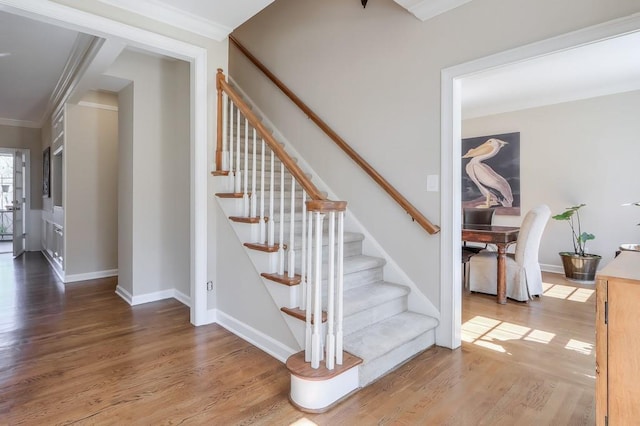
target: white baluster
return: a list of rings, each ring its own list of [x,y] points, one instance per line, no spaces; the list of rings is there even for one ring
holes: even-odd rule
[[[307,253],[306,240],[307,242],[306,233],[306,192],[302,189],[302,211],[301,254],[301,292],[300,309],[305,310],[307,309],[307,293],[308,289],[307,282],[307,261],[306,257]]]
[[[344,251],[344,211],[340,211],[338,214],[338,229],[337,233],[338,239],[337,245],[336,272],[336,304],[337,308],[336,323],[336,363],[341,366],[343,362],[343,295],[344,291],[343,287],[344,269],[343,271]]]
[[[327,284],[328,288],[327,293],[327,325],[326,348],[326,354],[325,365],[328,370],[334,369],[335,353],[334,317],[335,283],[335,212],[329,212],[328,255],[328,267]]]
[[[307,232],[307,242],[306,261],[307,273],[305,278],[307,290],[306,293],[306,323],[305,346],[305,362],[311,362],[312,354],[312,310],[313,312],[312,298],[314,291],[313,281],[314,277],[313,261],[312,251],[313,247],[312,243],[313,239],[313,213],[309,211],[306,228],[303,227],[303,233]]]
[[[243,204],[242,217],[248,217],[250,210],[248,188],[248,180],[249,172],[248,168],[249,140],[249,123],[247,118],[245,116],[245,126],[244,149],[244,167],[243,178],[244,182],[243,189]]]
[[[222,143],[223,147],[222,162],[222,170],[229,170],[229,153],[228,149],[229,127],[228,119],[229,121],[229,102],[228,95],[223,91],[223,112],[222,110],[223,118],[222,122],[223,132],[223,139]]]
[[[285,252],[284,247],[285,246],[284,239],[284,215],[285,209],[284,205],[285,185],[285,181],[284,176],[285,172],[284,165],[281,161],[280,174],[281,172],[280,181],[280,206],[279,211],[280,215],[279,232],[278,267],[278,274],[283,277],[284,273]]]
[[[290,221],[290,233],[289,237],[288,260],[288,277],[292,279],[295,275],[295,252],[294,248],[295,226],[295,190],[296,186],[295,179],[292,175],[291,180],[291,198]]]
[[[257,167],[256,169],[257,154],[256,150],[257,142],[257,135],[256,130],[257,129],[253,128],[252,165],[252,174],[251,172],[252,179],[251,190],[250,203],[251,207],[250,212],[250,217],[255,218],[257,215],[257,206],[256,202],[257,198],[256,191],[256,181],[257,177],[256,175]]]
[[[268,231],[268,237],[267,242],[268,246],[273,246],[275,243],[275,233],[274,210],[274,179],[275,167],[274,154],[271,150],[270,167],[271,165],[270,177],[269,200],[269,208]]]
[[[228,184],[228,188],[229,192],[233,192],[235,187],[234,158],[234,136],[233,132],[234,124],[234,114],[235,106],[232,102],[230,112],[230,128],[229,151],[229,165]]]
[[[315,369],[319,368],[320,360],[322,356],[321,334],[322,316],[322,308],[321,304],[322,288],[322,225],[324,215],[319,212],[314,212],[315,220],[315,229],[314,276],[314,284],[313,317],[312,350],[312,355],[311,366]]]
[[[241,193],[241,160],[240,156],[241,150],[240,152],[241,146],[241,114],[238,108],[237,115],[236,140],[236,169],[235,184],[234,193]]]
[[[259,234],[259,243],[266,243],[266,234],[265,211],[265,201],[264,197],[265,193],[265,152],[266,148],[264,139],[262,139],[261,146],[261,180],[260,189],[261,187],[260,196],[260,211]]]

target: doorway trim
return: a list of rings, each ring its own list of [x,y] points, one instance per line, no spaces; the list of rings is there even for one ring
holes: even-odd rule
[[[135,27],[104,17],[96,15],[46,0],[0,0],[1,10],[105,38],[119,38],[130,45],[190,62],[190,96],[191,112],[190,159],[190,288],[190,322],[196,326],[208,323],[206,283],[207,269],[207,105],[207,52],[205,48]]]
[[[494,68],[535,58],[635,32],[640,31],[640,14],[635,14],[596,25],[457,65],[441,70],[441,211],[440,308],[441,314],[439,327],[436,334],[436,345],[455,349],[461,345],[462,294],[461,287],[460,249],[461,227],[461,160],[461,80],[465,77]]]
[[[34,220],[31,208],[31,178],[30,173],[31,169],[30,162],[30,148],[11,148],[0,146],[0,154],[9,154],[13,156],[16,152],[20,152],[24,155],[25,175],[24,191],[25,201],[25,217],[23,225],[24,226],[23,230],[25,234],[25,251],[28,251],[35,246],[36,243],[39,243],[38,233],[34,231],[36,225],[39,223],[40,219]],[[15,177],[15,170],[13,174]]]

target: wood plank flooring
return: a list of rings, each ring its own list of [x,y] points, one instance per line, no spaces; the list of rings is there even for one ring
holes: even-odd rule
[[[546,275],[547,295],[526,305],[509,301],[505,306],[496,305],[494,297],[465,294],[463,302],[463,348],[453,351],[440,348],[429,349],[327,413],[317,415],[298,412],[288,401],[289,378],[284,365],[217,325],[191,327],[188,309],[177,301],[171,300],[130,307],[115,294],[115,279],[103,279],[64,286],[58,282],[39,253],[27,253],[15,261],[9,255],[0,256],[0,424],[50,425],[54,424],[143,425],[177,424],[216,425],[286,425],[295,424],[340,425],[594,425],[594,296],[592,287],[578,288],[553,275]]]

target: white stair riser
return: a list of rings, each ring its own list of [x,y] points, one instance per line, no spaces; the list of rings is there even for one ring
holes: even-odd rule
[[[355,288],[360,286],[377,282],[382,281],[383,277],[383,267],[377,267],[373,268],[350,273],[344,275],[344,289],[347,290]],[[323,286],[326,286],[326,280],[323,280]]]
[[[298,306],[299,296],[298,294],[300,286],[289,286],[283,285],[267,279],[263,278],[266,286],[273,299],[279,307],[283,307],[294,308]]]
[[[414,339],[404,344],[393,349],[393,350],[374,360],[366,362],[360,366],[359,377],[360,386],[365,386],[402,364],[415,355],[434,345],[435,343],[435,330],[433,329],[420,335]]]
[[[408,300],[406,295],[404,295],[373,307],[355,313],[344,318],[344,335],[350,334],[374,323],[391,317],[407,310]]]

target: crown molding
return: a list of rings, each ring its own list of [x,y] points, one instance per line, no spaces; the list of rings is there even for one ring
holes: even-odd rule
[[[129,0],[98,0],[99,2],[125,10],[167,24],[185,31],[191,32],[216,41],[222,41],[231,33],[233,29],[216,22],[201,17],[184,11],[169,5],[163,4],[156,0],[137,0],[133,2]]]
[[[83,77],[87,68],[95,57],[104,43],[104,39],[86,34],[80,33],[77,38],[63,70],[55,87],[51,95],[46,109],[40,121],[40,128],[44,125],[45,121],[52,113],[63,105],[71,95],[78,84]]]
[[[425,21],[467,3],[472,0],[393,0],[406,9],[415,16],[422,21]]]
[[[20,120],[5,118],[0,118],[0,125],[5,126],[19,127],[28,128],[40,128],[42,123],[32,121],[24,120]]]

